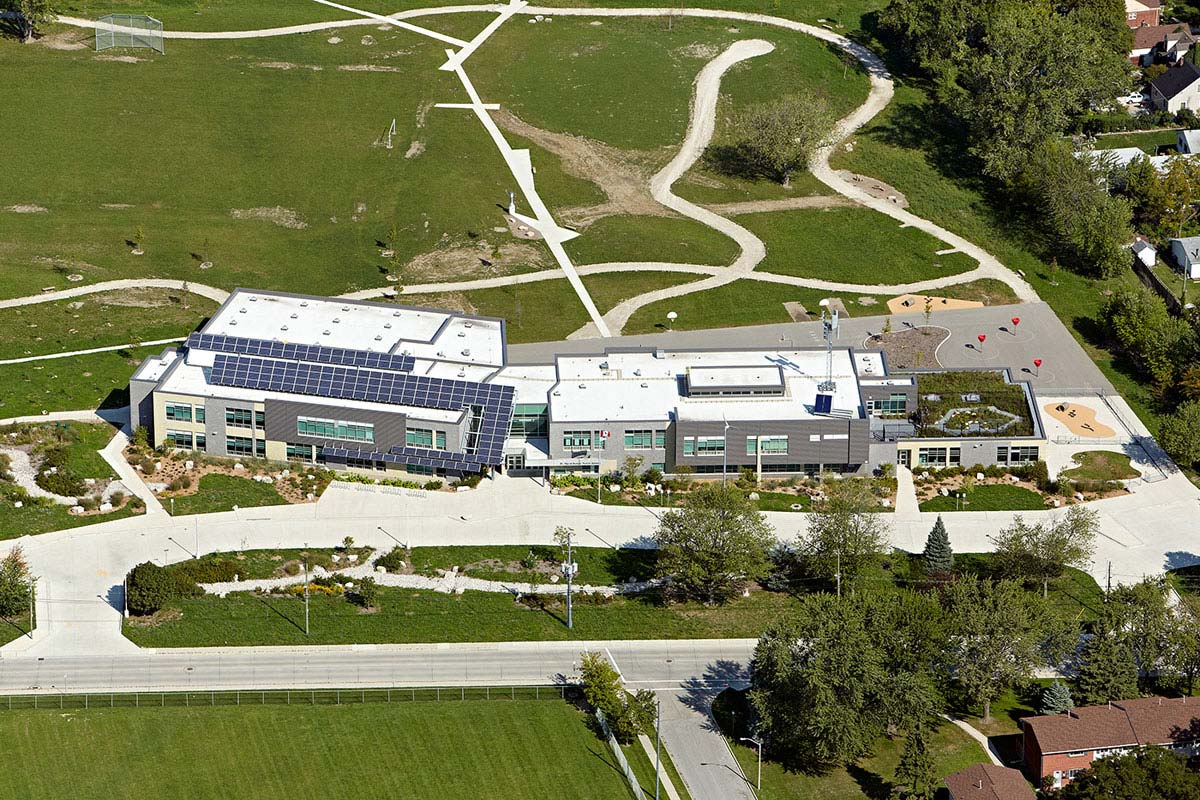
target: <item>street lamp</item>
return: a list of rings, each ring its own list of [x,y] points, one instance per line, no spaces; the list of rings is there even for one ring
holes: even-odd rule
[[[408,549],[407,545],[399,540],[387,531],[381,526],[377,526],[377,530],[383,533],[397,543],[401,548],[406,550]]]
[[[758,753],[757,777],[756,784],[756,790],[761,792],[761,778],[762,756],[762,741],[752,737],[741,737],[741,741],[750,742],[756,746]]]
[[[572,583],[574,574],[578,572],[578,565],[572,560],[572,537],[573,531],[567,527],[566,532],[566,559],[561,565],[561,570],[567,582],[567,621],[568,629],[573,629],[572,596]]]

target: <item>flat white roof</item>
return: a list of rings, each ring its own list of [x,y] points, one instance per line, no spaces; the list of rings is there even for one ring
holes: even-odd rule
[[[779,389],[783,387],[784,382],[780,368],[776,365],[763,365],[740,367],[712,367],[708,366],[692,367],[687,371],[689,387],[699,389],[717,389],[731,387],[748,389],[763,388]]]
[[[145,360],[132,377],[131,380],[159,381],[166,372],[179,356],[178,350],[172,349],[158,355]]]
[[[667,421],[674,415],[683,420],[780,420],[817,418],[813,410],[818,384],[827,380],[826,351],[816,349],[777,351],[664,351],[659,358],[654,351],[614,352],[589,356],[559,356],[556,363],[559,380],[551,392],[552,417],[556,422]],[[692,370],[723,367],[754,371],[770,369],[783,372],[784,396],[722,397],[688,397],[683,378]],[[861,401],[850,353],[846,348],[833,350],[834,409],[851,411],[855,418],[861,416]]]
[[[276,341],[409,355],[430,360],[498,367],[504,362],[503,324],[500,320],[464,316],[435,309],[421,309],[385,303],[355,301],[252,290],[237,289],[206,325],[201,332]]]
[[[515,404],[548,404],[549,394],[557,382],[555,365],[549,365],[517,365],[504,367],[490,383],[515,387]]]

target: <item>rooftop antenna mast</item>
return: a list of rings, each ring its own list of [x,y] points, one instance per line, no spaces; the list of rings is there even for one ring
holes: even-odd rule
[[[819,302],[822,308],[822,315],[821,319],[823,335],[826,345],[826,376],[824,381],[817,386],[819,392],[832,392],[836,390],[836,384],[833,378],[833,341],[838,325],[838,315],[836,309],[832,309],[830,318],[825,315],[829,305],[828,299],[824,299]]]

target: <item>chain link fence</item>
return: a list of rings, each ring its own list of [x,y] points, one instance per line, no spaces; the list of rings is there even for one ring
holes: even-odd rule
[[[354,705],[372,703],[498,701],[576,700],[580,697],[578,687],[567,685],[537,685],[533,686],[479,686],[355,689],[297,689],[164,692],[0,695],[0,711],[37,709],[74,710],[104,708],[136,708],[295,705]]]
[[[98,52],[112,48],[141,48],[154,50],[165,55],[162,21],[146,15],[126,14],[111,14],[99,19],[95,31],[95,50]]]

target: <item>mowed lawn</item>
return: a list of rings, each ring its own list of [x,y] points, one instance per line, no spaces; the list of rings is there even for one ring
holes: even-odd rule
[[[342,596],[313,595],[310,600],[310,636],[304,636],[304,600],[292,597],[262,597],[247,593],[181,599],[170,604],[182,613],[166,615],[166,620],[149,624],[136,620],[125,624],[125,635],[142,647],[229,646],[376,643],[694,638],[741,638],[758,636],[771,621],[797,604],[791,596],[761,591],[714,608],[691,602],[664,606],[639,598],[619,598],[601,605],[577,594],[573,607],[574,630],[567,630],[564,599],[551,597],[547,607],[534,609],[517,603],[509,593],[465,592],[462,596],[382,586],[376,613],[365,613]]]
[[[0,713],[0,731],[9,767],[0,772],[0,799],[141,800],[145,798],[187,798],[191,800],[289,800],[330,797],[372,797],[420,800],[519,798],[523,800],[625,800],[630,794],[606,744],[590,731],[586,714],[558,699],[386,703],[343,706],[265,706],[16,711]]]
[[[214,473],[201,476],[197,490],[194,494],[160,498],[164,507],[176,515],[187,515],[229,511],[235,506],[245,508],[286,504],[286,500],[272,486],[243,477]]]
[[[164,346],[125,349],[28,363],[0,365],[0,419],[40,414],[44,411],[95,409],[99,407],[119,407],[127,404],[129,378],[144,358],[160,353]]]
[[[920,504],[920,510],[930,512],[1043,510],[1046,508],[1046,501],[1041,495],[1025,487],[998,484],[994,485],[977,485],[966,493],[965,503],[955,497],[938,495]]]

